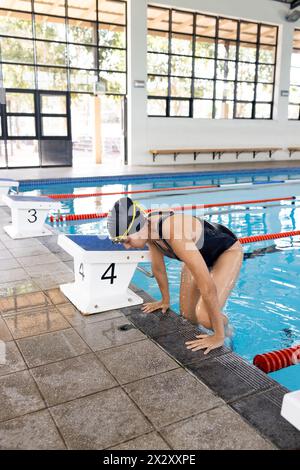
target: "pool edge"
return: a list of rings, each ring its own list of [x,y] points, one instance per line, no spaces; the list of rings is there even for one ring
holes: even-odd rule
[[[122,310],[132,323],[187,370],[208,387],[215,395],[224,400],[227,405],[238,414],[264,438],[281,450],[291,449],[300,451],[300,432],[280,416],[282,399],[289,390],[264,373],[235,353],[224,347],[213,351],[206,356],[200,351],[197,359],[185,360],[180,360],[180,356],[184,358],[187,354],[183,339],[192,334],[200,333],[197,327],[186,320],[182,320],[176,313],[171,310],[166,315],[158,314],[152,315],[156,317],[154,322],[149,321],[149,314],[147,320],[143,322],[143,315],[140,311],[140,307],[123,309]],[[157,331],[157,327],[152,324],[158,321],[167,321],[168,317],[174,325],[167,334],[163,327],[161,334]],[[154,299],[136,285],[130,286],[145,300],[150,301]],[[170,336],[174,336],[174,342],[170,341]],[[222,377],[222,371],[227,372]],[[169,336],[169,341],[165,340]]]
[[[208,170],[198,171],[192,170],[184,172],[181,171],[177,172],[174,171],[158,173],[149,173],[146,175],[137,173],[133,174],[108,175],[98,176],[89,176],[81,177],[77,176],[73,177],[49,178],[43,178],[19,179],[20,183],[26,185],[30,185],[65,184],[75,182],[79,183],[94,182],[118,182],[127,181],[132,179],[139,180],[146,180],[148,179],[153,180],[153,176],[157,179],[167,179],[175,176],[180,178],[189,177],[213,177],[225,175],[240,176],[238,175],[269,174],[274,174],[282,172],[282,171],[294,173],[300,172],[300,166],[295,166],[293,167],[255,168],[251,169],[249,168],[233,170],[231,169],[215,170]]]

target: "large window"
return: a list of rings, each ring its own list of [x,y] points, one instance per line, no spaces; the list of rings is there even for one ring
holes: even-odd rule
[[[157,7],[148,6],[148,116],[209,118],[225,118],[272,119],[278,28],[275,26],[181,11]]]
[[[290,83],[289,106],[289,119],[296,120],[300,120],[300,29],[296,29],[294,33],[293,49],[291,67]]]
[[[6,92],[6,106],[0,104],[0,168],[6,158],[8,166],[22,166],[19,156],[16,163],[10,163],[14,155],[20,155],[25,150],[21,140],[26,140],[26,150],[33,139],[39,142],[43,139],[70,139],[70,129],[75,127],[68,124],[71,118],[70,103],[72,110],[85,98],[90,102],[87,96],[83,98],[83,94],[92,94],[96,82],[102,82],[109,98],[123,101],[127,91],[127,0],[0,0],[0,93],[2,87]],[[62,115],[58,110],[46,111],[49,102],[57,103],[57,110],[65,98],[68,104]],[[39,165],[36,151],[33,160],[28,159],[26,166]],[[79,143],[73,139],[73,150],[83,146],[83,140]],[[81,121],[83,117],[72,112],[72,119]],[[91,102],[89,112],[93,110]],[[40,165],[43,160],[40,154]]]
[[[58,2],[54,0],[17,1],[3,0],[0,5],[8,9],[0,9],[0,48],[3,79],[4,88],[15,88],[83,92],[92,93],[95,80],[105,82],[107,93],[126,95],[126,1],[118,0],[91,0],[87,2],[79,0],[70,0]],[[30,11],[33,2],[34,12]]]

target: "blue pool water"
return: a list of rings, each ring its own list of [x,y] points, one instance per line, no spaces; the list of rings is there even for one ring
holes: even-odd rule
[[[250,362],[256,354],[300,344],[300,300],[299,296],[300,276],[300,236],[293,239],[284,239],[245,245],[245,253],[262,250],[254,256],[244,260],[239,279],[224,309],[234,327],[233,350]],[[300,229],[300,199],[293,204],[287,201],[268,206],[256,205],[247,210],[243,207],[229,207],[206,211],[206,219],[229,226],[239,237],[258,234]],[[22,184],[20,190],[42,194],[96,192],[100,191],[107,192],[197,185],[247,182],[250,181],[263,182],[290,178],[295,179],[300,177],[296,172],[290,173],[281,171],[270,176],[265,174],[220,176],[212,178],[207,176],[179,177],[172,175],[172,179],[160,179],[156,178],[131,180],[108,184],[82,183],[72,183],[61,185],[46,185],[33,189],[31,185]],[[119,196],[67,200],[63,204],[62,213],[90,213],[107,211]],[[134,196],[147,208],[151,204],[171,204],[201,203],[201,193],[179,194],[150,194]],[[171,307],[179,313],[179,288],[181,263],[167,258],[166,263],[168,272],[171,298]],[[300,364],[270,374],[273,378],[291,390],[300,390]],[[59,230],[66,233],[92,234],[105,232],[105,221],[59,225]],[[132,281],[155,298],[160,299],[159,290],[155,280],[147,277],[137,270]],[[231,200],[243,200],[238,189],[233,191]],[[300,186],[294,185],[294,196],[300,196]],[[280,187],[275,187],[273,197],[280,197]],[[257,199],[254,192],[250,199]]]
[[[276,173],[274,169],[270,175],[270,172],[258,173],[254,175],[246,172],[234,175],[230,174],[219,176],[209,176],[198,174],[181,176],[176,174],[169,175],[162,177],[159,175],[149,178],[144,177],[132,178],[116,182],[113,178],[109,179],[103,179],[98,182],[75,182],[71,180],[69,182],[50,184],[22,183],[20,186],[20,191],[35,195],[62,194],[70,193],[78,194],[102,192],[117,192],[148,189],[155,189],[173,187],[180,187],[206,185],[230,184],[252,182],[258,183],[288,179],[296,179],[300,178],[300,172],[295,171],[291,173],[281,171]],[[118,197],[114,195],[109,196],[72,199],[66,199],[62,201],[61,214],[80,214],[100,212],[107,212]],[[175,198],[168,193],[135,194],[131,197],[140,202],[147,208],[153,203],[162,204],[171,204],[175,201],[181,204],[197,203],[201,204],[201,194],[196,192],[196,196],[182,192],[179,192],[177,197]],[[97,233],[100,225],[96,222],[88,226],[88,231],[95,230],[93,233]],[[74,229],[67,226],[66,231],[73,231],[82,233],[80,226]]]

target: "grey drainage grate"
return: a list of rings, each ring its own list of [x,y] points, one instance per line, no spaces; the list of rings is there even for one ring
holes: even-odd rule
[[[226,369],[231,371],[245,382],[255,390],[260,390],[273,387],[278,384],[272,379],[258,369],[253,366],[245,361],[239,356],[234,353],[231,353],[216,357],[216,361],[223,365]]]
[[[265,395],[268,400],[281,409],[282,402],[284,394],[290,391],[280,386],[271,390]]]

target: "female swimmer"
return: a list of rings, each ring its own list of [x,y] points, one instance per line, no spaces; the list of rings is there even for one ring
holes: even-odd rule
[[[194,216],[170,211],[153,211],[147,216],[137,203],[133,202],[129,197],[123,197],[117,201],[108,216],[107,222],[108,232],[113,242],[123,243],[126,248],[143,248],[146,244],[149,248],[152,264],[152,271],[158,283],[162,296],[160,301],[144,304],[142,309],[146,314],[160,309],[164,313],[168,310],[170,303],[168,280],[164,259],[165,256],[176,259],[182,262],[180,293],[180,314],[190,321],[213,331],[211,335],[198,335],[195,340],[186,343],[188,349],[196,350],[205,349],[205,354],[214,349],[223,345],[228,324],[228,318],[222,313],[222,309],[238,277],[242,263],[243,257],[242,247],[234,233],[222,225],[210,222]]]

